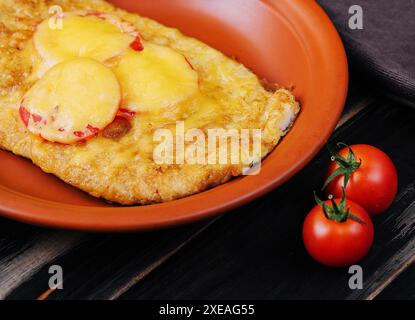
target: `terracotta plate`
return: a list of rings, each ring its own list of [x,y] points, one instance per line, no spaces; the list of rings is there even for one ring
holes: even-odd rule
[[[231,56],[236,57],[260,76],[283,85],[295,85],[295,94],[302,103],[302,112],[292,130],[264,162],[260,175],[240,178],[208,191],[179,200],[157,205],[134,207],[117,207],[93,198],[50,175],[44,173],[29,161],[5,152],[0,152],[0,207],[1,215],[25,222],[55,227],[99,231],[131,231],[173,226],[205,218],[242,205],[282,184],[307,164],[325,143],[334,129],[342,110],[347,92],[348,72],[346,56],[340,39],[334,27],[324,12],[314,1],[296,0],[156,0],[143,0],[137,1],[117,0],[113,3],[128,10],[138,12],[170,26],[178,28],[188,35],[195,37]]]

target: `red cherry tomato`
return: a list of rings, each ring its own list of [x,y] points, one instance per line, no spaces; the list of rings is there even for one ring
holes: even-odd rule
[[[336,267],[340,267],[349,266],[355,264],[365,257],[373,244],[374,232],[373,224],[369,215],[362,207],[355,203],[347,200],[345,203],[345,209],[340,211],[347,213],[347,207],[352,217],[348,217],[342,222],[329,218],[321,205],[318,205],[311,210],[304,221],[303,228],[303,240],[307,251],[316,261],[327,266]],[[327,201],[323,203],[328,206],[331,201]],[[334,201],[339,202],[340,198]],[[345,219],[336,219],[340,221]]]
[[[396,169],[391,159],[382,151],[372,146],[360,144],[343,148],[337,154],[345,160],[350,156],[350,149],[353,150],[355,167],[350,173],[350,177],[347,184],[346,189],[347,198],[361,205],[366,211],[372,215],[377,215],[385,211],[391,204],[396,196],[398,185],[398,178]],[[325,188],[327,195],[332,195],[337,198],[341,196],[344,183],[344,173],[333,179]],[[342,166],[337,160],[330,163],[327,173],[327,178]],[[362,163],[358,166],[360,160]]]

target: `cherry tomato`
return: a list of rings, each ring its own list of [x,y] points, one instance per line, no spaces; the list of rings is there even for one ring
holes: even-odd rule
[[[369,145],[361,144],[343,148],[337,153],[332,154],[334,161],[329,166],[326,177],[335,176],[325,188],[327,195],[332,195],[335,197],[341,197],[342,191],[346,176],[347,181],[346,192],[348,199],[360,204],[368,213],[374,216],[384,212],[391,204],[396,196],[398,185],[398,178],[396,169],[392,161],[384,152],[379,149]]]
[[[303,226],[303,239],[305,247],[308,252],[316,261],[327,266],[336,267],[341,267],[353,265],[365,257],[373,244],[374,232],[373,224],[369,215],[362,207],[344,197],[342,200],[338,199],[332,201],[335,205],[330,207],[330,201],[323,202],[318,199],[319,204],[310,211],[305,220]],[[337,205],[337,212],[335,209]]]

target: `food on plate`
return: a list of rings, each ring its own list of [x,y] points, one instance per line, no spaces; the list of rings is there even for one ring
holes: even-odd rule
[[[333,160],[330,164],[327,173],[327,181],[325,185],[326,194],[341,197],[343,187],[346,183],[346,194],[349,199],[361,205],[370,215],[377,215],[385,211],[392,203],[397,193],[398,181],[397,171],[390,157],[378,148],[368,145],[361,144],[349,146],[339,145],[344,147],[338,152],[331,151]]]
[[[317,205],[310,211],[305,220],[303,226],[303,241],[307,251],[316,261],[327,266],[336,267],[341,267],[353,265],[363,259],[369,251],[373,243],[374,235],[374,228],[369,214],[359,205],[352,201],[346,199],[344,192],[342,199],[333,199],[323,202],[316,196]]]
[[[299,104],[289,90],[275,86],[263,86],[257,76],[240,63],[199,41],[147,18],[121,10],[102,0],[68,1],[20,1],[0,1],[0,147],[30,159],[44,171],[55,175],[64,181],[95,196],[124,205],[157,203],[181,198],[216,186],[244,173],[247,166],[253,166],[273,150],[281,139],[291,128],[300,110]],[[210,161],[222,156],[222,145],[210,147],[210,132],[231,132],[225,140],[224,147],[236,143],[238,153],[236,157],[226,155],[223,162]],[[175,154],[172,162],[161,162],[156,150],[170,138],[165,131],[172,132],[172,145],[164,149],[164,154]],[[258,149],[256,135],[231,140],[245,130],[249,133],[260,133]],[[63,9],[59,16],[51,17],[48,8],[53,5]],[[186,161],[194,152],[200,161]],[[156,138],[165,137],[163,142]]]

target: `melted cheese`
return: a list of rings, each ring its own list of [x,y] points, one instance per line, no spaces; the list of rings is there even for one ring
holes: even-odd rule
[[[114,70],[120,81],[123,88],[124,98],[124,107],[130,110],[140,112],[151,112],[156,113],[168,109],[172,109],[179,103],[189,98],[198,92],[198,76],[197,72],[193,70],[190,64],[183,55],[169,48],[144,42],[144,50],[139,52],[130,50],[125,53]]]
[[[25,124],[32,133],[37,134],[50,141],[65,143],[71,143],[94,134],[99,130],[111,123],[117,113],[121,97],[120,87],[117,79],[110,69],[91,59],[79,58],[61,63],[50,69],[24,96],[20,108],[20,116]]]
[[[117,26],[117,21],[106,16],[99,17],[95,16],[84,16],[70,15],[63,18],[61,28],[51,26],[49,19],[45,20],[38,26],[33,38],[34,47],[42,59],[42,64],[39,69],[39,76],[41,76],[47,69],[60,62],[77,57],[87,57],[102,62],[121,54],[130,46],[134,39],[134,33],[126,33],[121,28],[121,21]]]
[[[212,128],[244,128],[237,123],[244,123],[249,117],[258,116],[264,111],[255,107],[255,100],[262,99],[263,92],[253,92],[259,96],[254,98],[254,104],[246,104],[245,99],[258,84],[258,79],[242,65],[226,60],[214,51],[210,52],[211,63],[200,73],[194,66],[181,50],[147,41],[143,42],[143,50],[132,50],[131,43],[135,30],[126,23],[110,15],[89,16],[69,14],[64,18],[64,27],[61,31],[50,29],[46,20],[40,24],[32,40],[26,47],[24,55],[33,68],[33,78],[35,82],[49,66],[58,63],[57,67],[79,56],[87,56],[111,68],[121,87],[121,107],[138,113],[132,121],[133,131],[120,141],[113,141],[99,136],[89,140],[86,146],[76,147],[79,151],[72,160],[76,165],[93,161],[102,149],[109,148],[117,153],[117,160],[111,163],[112,167],[124,166],[135,157],[151,162],[155,145],[152,138],[154,131],[159,128],[170,129],[174,137],[176,121],[183,121],[186,130],[195,128],[205,130]],[[44,92],[56,90],[56,79],[46,81],[44,76],[30,91],[26,96],[35,96],[38,101],[29,105],[31,111],[49,115],[54,111],[50,108],[55,102],[48,101],[61,96],[60,101],[69,101],[74,112],[60,117],[59,125],[65,127],[65,132],[57,132],[58,125],[34,126],[32,120],[29,124],[29,130],[51,141],[70,143],[80,139],[81,137],[74,138],[73,132],[85,132],[82,138],[91,133],[85,128],[93,122],[97,128],[103,128],[114,115],[114,108],[94,106],[95,110],[78,107],[73,105],[82,105],[94,99],[105,86],[100,85],[99,81],[89,89],[85,82],[87,78],[77,81],[84,84],[69,91],[62,90],[52,95]],[[295,113],[288,103],[288,108],[282,108],[280,116],[269,121],[272,126],[272,132],[285,131],[293,120]],[[228,91],[213,80],[212,76],[217,77],[224,83],[232,82],[235,90]],[[90,75],[97,79],[106,78],[99,71]],[[46,110],[40,110],[32,105],[44,105]],[[80,102],[80,91],[86,100]],[[82,68],[73,66],[73,73]],[[48,145],[41,144],[36,148],[46,148]],[[274,135],[270,135],[269,140],[275,140]],[[50,96],[42,100],[40,96]]]

